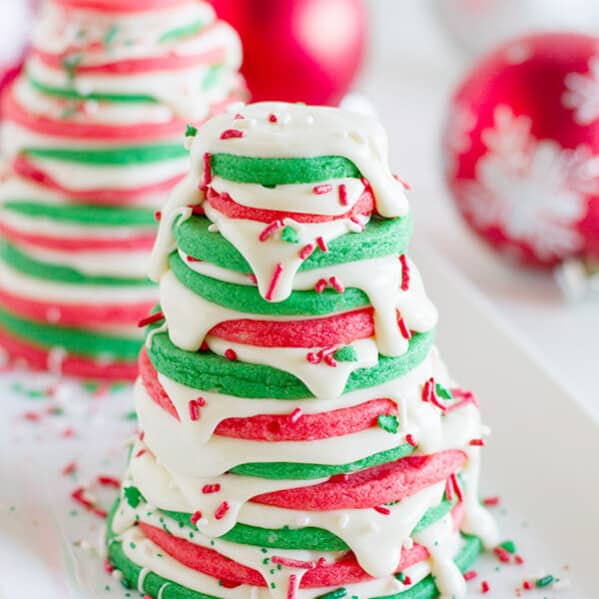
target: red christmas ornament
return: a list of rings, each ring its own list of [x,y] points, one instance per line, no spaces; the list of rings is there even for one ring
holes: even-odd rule
[[[271,100],[302,101],[311,104],[336,105],[348,90],[360,66],[365,47],[365,12],[361,0],[211,0],[219,17],[228,22],[236,29],[242,39],[244,58],[242,72],[246,79],[253,101]]]
[[[447,157],[447,179],[458,206],[466,220],[485,240],[502,252],[516,255],[520,261],[531,265],[552,266],[572,256],[599,255],[599,38],[578,34],[559,34],[542,34],[519,38],[488,55],[468,74],[453,97],[444,137],[445,152]]]

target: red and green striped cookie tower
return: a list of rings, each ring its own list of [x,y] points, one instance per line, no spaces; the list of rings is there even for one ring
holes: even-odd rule
[[[406,253],[412,226],[404,187],[388,170],[386,134],[373,118],[336,109],[281,103],[258,103],[210,120],[198,131],[191,148],[191,171],[164,208],[150,273],[160,283],[160,300],[142,353],[135,395],[141,433],[132,448],[128,472],[107,526],[108,567],[128,586],[157,599],[337,599],[342,597],[412,599],[466,596],[464,573],[484,546],[496,546],[496,525],[478,500],[479,456],[485,432],[475,398],[452,382],[433,344],[437,313],[426,296],[418,271]]]
[[[155,235],[154,213],[188,169],[188,152],[184,146],[186,123],[199,123],[224,109],[244,88],[237,71],[242,56],[237,36],[229,26],[216,20],[209,3],[195,0],[47,0],[38,19],[25,69],[3,98],[2,148],[7,166],[0,188],[0,344],[14,360],[38,369],[48,369],[86,378],[134,379],[142,335],[135,325],[157,300],[157,289],[146,277],[146,264]]]

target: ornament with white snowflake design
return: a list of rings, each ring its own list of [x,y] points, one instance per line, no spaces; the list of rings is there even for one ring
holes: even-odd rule
[[[599,38],[578,34],[540,34],[516,39],[488,55],[471,70],[453,97],[444,136],[447,180],[462,214],[473,229],[494,247],[526,264],[552,266],[572,257],[599,257]]]

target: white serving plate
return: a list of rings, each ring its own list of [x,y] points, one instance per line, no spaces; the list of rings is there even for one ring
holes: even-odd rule
[[[480,580],[488,580],[492,589],[485,597],[501,599],[513,598],[524,578],[550,573],[571,584],[571,589],[547,589],[523,592],[522,597],[546,598],[596,599],[599,595],[596,579],[599,531],[599,428],[566,392],[557,386],[518,344],[516,335],[505,327],[451,265],[425,249],[415,253],[429,292],[441,311],[439,345],[455,377],[475,390],[484,407],[485,418],[493,430],[484,465],[484,494],[501,495],[501,507],[495,510],[505,537],[513,539],[526,564],[505,566],[490,556],[475,565],[480,576],[471,583],[472,597],[480,596]],[[102,534],[103,521],[75,505],[69,495],[76,486],[101,474],[122,475],[126,459],[125,443],[135,431],[135,423],[124,417],[132,409],[129,390],[97,397],[71,382],[59,382],[54,398],[31,398],[12,388],[16,382],[27,388],[45,388],[54,381],[47,376],[0,374],[1,403],[0,436],[0,599],[121,599],[127,596],[117,581],[103,571],[102,559],[95,548]],[[75,459],[78,465],[77,476],[62,476],[61,469]],[[103,488],[97,496],[107,506],[115,491]],[[39,423],[24,419],[25,412],[44,413]],[[50,406],[63,406],[65,414],[54,416],[45,413]],[[70,438],[62,437],[68,426],[75,432]]]

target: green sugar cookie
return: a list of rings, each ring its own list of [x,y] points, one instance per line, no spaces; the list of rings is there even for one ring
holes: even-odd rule
[[[200,390],[225,394],[248,399],[261,398],[270,398],[286,400],[304,399],[313,397],[303,382],[290,373],[269,366],[229,360],[211,352],[188,352],[177,347],[170,341],[167,332],[154,334],[148,352],[149,358],[157,371],[182,384]],[[408,373],[425,359],[431,349],[435,334],[434,330],[429,332],[416,334],[411,338],[408,351],[400,357],[379,356],[378,364],[371,368],[361,368],[351,373],[343,393],[365,388],[373,387],[402,376]]]
[[[95,227],[155,227],[154,211],[144,208],[67,204],[51,204],[26,200],[6,200],[0,205],[5,209],[32,218],[41,218]]]
[[[277,185],[321,182],[333,179],[349,177],[354,178],[361,178],[362,174],[352,161],[342,156],[323,156],[308,158],[266,158],[242,156],[230,154],[216,153],[211,155],[211,166],[212,174],[227,180],[236,182],[260,184],[266,187],[273,187]]]
[[[314,527],[292,528],[287,526],[279,529],[270,529],[237,523],[230,531],[218,538],[222,540],[239,544],[288,550],[325,551],[329,552],[346,551],[351,549],[343,540],[325,529]],[[457,501],[457,498],[451,502],[445,500],[437,506],[428,509],[415,528],[412,534],[423,530],[441,519],[450,511]],[[192,515],[187,513],[159,510],[180,525],[197,531],[197,528],[191,521]]]
[[[69,267],[37,261],[19,250],[14,246],[6,242],[0,242],[0,258],[14,269],[31,277],[63,283],[108,286],[146,286],[154,284],[147,279],[143,279],[97,275],[88,275]]]
[[[373,217],[361,233],[348,233],[330,241],[327,252],[316,251],[301,264],[300,272],[333,265],[405,253],[412,234],[413,224],[412,215],[401,218],[393,219],[382,219]],[[251,268],[239,251],[219,233],[208,231],[211,221],[204,217],[193,216],[189,219],[173,226],[178,247],[186,254],[203,261],[211,263],[223,268],[244,273],[252,273]]]
[[[69,353],[82,356],[97,357],[105,355],[115,359],[134,361],[142,344],[141,339],[133,339],[108,335],[96,331],[92,334],[88,331],[70,327],[64,327],[34,322],[20,318],[0,309],[0,325],[9,333],[32,344],[46,348],[61,347]]]
[[[360,290],[353,288],[348,288],[341,294],[332,289],[326,289],[320,294],[313,290],[295,291],[284,301],[275,303],[267,301],[261,297],[256,287],[249,285],[242,285],[221,281],[198,273],[189,268],[181,259],[175,251],[169,258],[169,262],[171,269],[178,280],[186,287],[209,302],[243,313],[270,315],[299,316],[323,316],[348,311],[370,306],[368,296]]]
[[[47,85],[37,80],[29,74],[27,74],[27,82],[35,89],[43,94],[51,96],[83,101],[88,100],[94,100],[111,102],[134,103],[158,103],[158,100],[149,95],[143,94],[131,94],[101,93],[91,92],[88,94],[83,94],[77,91],[73,88],[56,87]]]
[[[114,166],[144,164],[148,164],[162,161],[180,159],[188,156],[188,152],[181,143],[169,144],[159,144],[135,146],[119,146],[107,149],[69,148],[27,148],[24,153],[35,158],[50,159],[61,161],[72,162],[96,166]]]

